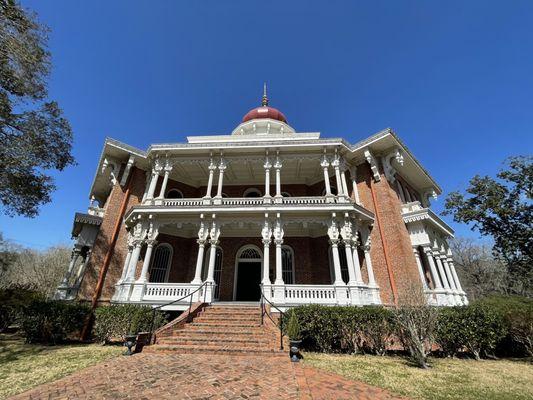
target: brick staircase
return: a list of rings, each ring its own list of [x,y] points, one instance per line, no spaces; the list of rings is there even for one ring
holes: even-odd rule
[[[193,318],[191,322],[170,324],[157,331],[155,344],[147,347],[143,351],[154,352],[207,353],[237,354],[241,355],[246,354],[269,353],[273,355],[281,355],[286,353],[280,351],[280,340],[278,328],[265,315],[264,324],[261,326],[260,309],[258,305],[208,305],[195,314],[190,314]]]

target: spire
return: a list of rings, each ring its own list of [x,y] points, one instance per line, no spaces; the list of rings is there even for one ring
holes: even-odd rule
[[[265,81],[264,86],[264,88],[262,100],[262,106],[268,106],[269,101],[267,95],[267,86]]]

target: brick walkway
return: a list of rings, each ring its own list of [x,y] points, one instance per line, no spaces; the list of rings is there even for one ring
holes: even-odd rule
[[[260,357],[199,354],[141,354],[128,357],[118,357],[109,361],[90,367],[54,382],[43,385],[17,396],[11,399],[190,399],[362,399],[398,399],[385,391],[329,373],[289,362],[288,357],[264,356]]]

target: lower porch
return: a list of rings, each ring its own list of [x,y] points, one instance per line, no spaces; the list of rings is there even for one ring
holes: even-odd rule
[[[360,240],[331,240],[323,225],[284,223],[283,239],[262,239],[257,224],[240,222],[226,225],[223,234],[215,240],[202,240],[202,235],[195,235],[194,226],[182,226],[160,227],[156,242],[149,242],[141,250],[136,263],[131,261],[135,256],[135,246],[131,246],[122,279],[117,282],[112,302],[157,305],[169,310],[183,310],[188,308],[191,302],[259,302],[262,295],[282,310],[289,307],[308,304],[337,305],[359,305],[380,304],[379,289],[375,283],[368,248],[360,245]],[[136,274],[128,278],[127,263],[132,264]]]

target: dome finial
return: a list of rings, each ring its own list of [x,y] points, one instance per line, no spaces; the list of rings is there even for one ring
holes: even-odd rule
[[[264,88],[262,100],[262,106],[268,106],[269,101],[267,95],[267,85],[265,81],[264,86]]]

